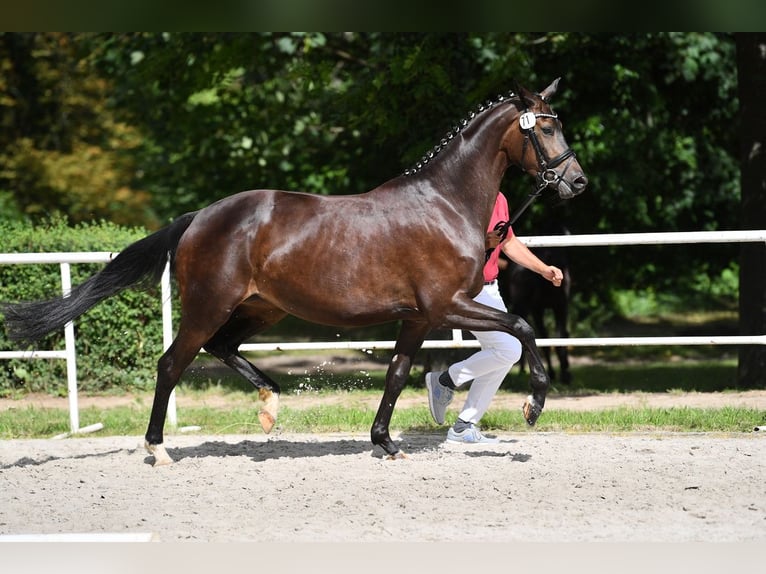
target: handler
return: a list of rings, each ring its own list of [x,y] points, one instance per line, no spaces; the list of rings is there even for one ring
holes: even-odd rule
[[[520,341],[508,333],[497,331],[470,331],[480,343],[481,350],[462,361],[453,364],[444,372],[427,372],[425,376],[431,414],[438,424],[444,424],[446,410],[453,398],[456,389],[472,381],[465,403],[454,425],[447,432],[447,442],[477,444],[498,442],[497,438],[485,436],[477,425],[510,369],[521,358],[522,348]],[[501,250],[514,262],[538,273],[559,288],[564,277],[561,269],[543,262],[517,237],[506,223],[509,219],[509,211],[506,197],[498,191],[486,238],[486,248],[491,251],[483,270],[485,285],[474,301],[507,312],[506,307],[498,288],[498,261]],[[507,229],[507,236],[503,236],[503,229]]]

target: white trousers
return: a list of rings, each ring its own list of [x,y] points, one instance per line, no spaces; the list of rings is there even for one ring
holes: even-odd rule
[[[453,383],[459,387],[473,380],[459,418],[467,422],[477,423],[488,409],[493,398],[510,369],[521,358],[522,348],[520,341],[507,333],[495,331],[470,331],[480,343],[481,349],[466,359],[450,366],[448,370]],[[473,301],[504,311],[508,311],[499,292],[497,281],[485,286]]]

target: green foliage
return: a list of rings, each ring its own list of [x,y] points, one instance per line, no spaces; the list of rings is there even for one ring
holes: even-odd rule
[[[535,57],[535,73],[557,65],[567,72],[563,100],[557,95],[554,105],[564,118],[565,133],[591,181],[585,193],[563,206],[540,201],[517,227],[521,234],[535,234],[546,220],[557,215],[574,234],[731,229],[738,228],[739,182],[737,135],[738,128],[735,53],[732,36],[717,34],[654,33],[650,34],[565,34],[553,42],[542,43]],[[576,290],[609,302],[608,289],[641,289],[651,285],[656,289],[690,296],[695,287],[691,279],[703,270],[716,276],[730,264],[732,251],[706,246],[704,250],[684,248],[606,248],[572,251]]]
[[[0,33],[0,220],[37,219],[64,212],[72,222],[104,219],[152,228],[176,216],[242,190],[256,188],[296,189],[324,195],[364,192],[405,171],[480,102],[512,89],[516,80],[538,91],[559,75],[563,78],[552,104],[562,118],[566,137],[590,178],[586,193],[566,203],[546,194],[515,226],[519,235],[538,235],[549,219],[561,219],[573,234],[739,229],[739,137],[740,127],[736,49],[731,33],[353,33],[241,33],[135,32],[131,33]],[[699,249],[692,246],[571,249],[574,307],[579,327],[588,331],[618,312],[622,294],[632,291],[691,302],[730,304],[735,293],[738,246],[707,245]],[[502,183],[512,205],[526,196],[532,183],[513,168]]]
[[[554,393],[571,394],[627,393],[632,392],[661,393],[678,391],[689,392],[722,392],[737,388],[736,379],[736,364],[732,360],[675,361],[669,351],[664,359],[625,361],[579,366],[573,370],[574,382],[569,386],[557,385]]]
[[[91,64],[113,83],[113,103],[123,116],[144,129],[147,137],[136,155],[144,181],[151,183],[155,208],[166,218],[198,208],[224,196],[255,187],[294,189],[323,194],[349,193],[348,167],[354,160],[345,142],[358,138],[327,114],[346,89],[347,82],[326,57],[331,51],[322,33],[248,34],[133,33],[120,35],[103,34],[85,39],[92,48]],[[344,44],[343,36],[335,44]]]
[[[733,261],[730,266],[719,272],[716,277],[705,271],[705,265],[701,267],[700,271],[688,278],[689,284],[683,297],[676,291],[664,291],[651,287],[636,289],[612,289],[612,307],[617,314],[626,317],[652,317],[675,312],[690,311],[694,309],[708,310],[722,309],[736,309],[739,283],[738,265]]]
[[[14,196],[11,192],[0,190],[0,221],[19,221],[23,219],[23,215],[19,206]]]
[[[153,388],[156,362],[162,349],[162,332],[159,287],[145,291],[126,291],[97,305],[75,322],[78,377],[78,386],[83,392],[103,391],[111,388],[140,389]],[[10,252],[118,251],[146,234],[144,230],[121,227],[109,222],[80,224],[70,228],[64,218],[54,218],[42,226],[0,222],[0,233],[3,238],[3,251]],[[10,395],[20,392],[44,392],[62,395],[66,393],[66,373],[64,360],[14,360],[0,361],[0,395]],[[59,265],[0,265],[0,300],[10,302],[45,298],[60,293],[61,285]],[[76,285],[104,266],[100,264],[72,264],[72,284]],[[52,333],[39,343],[39,349],[64,349],[63,333]],[[0,347],[6,350],[13,349],[3,330],[0,334]]]
[[[14,210],[39,220],[55,212],[65,213],[74,222],[108,218],[116,223],[153,225],[157,219],[149,207],[150,195],[136,186],[135,151],[141,140],[136,127],[117,120],[108,105],[109,84],[95,74],[84,59],[87,54],[82,35],[67,33],[27,33],[23,34],[0,34],[0,127],[0,189],[14,190],[15,200]],[[0,201],[0,215],[9,208]]]

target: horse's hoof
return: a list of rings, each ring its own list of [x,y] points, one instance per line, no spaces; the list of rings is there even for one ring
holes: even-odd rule
[[[276,421],[279,405],[279,395],[268,389],[262,388],[259,391],[259,398],[263,401],[263,405],[258,415],[259,421],[263,429],[266,434],[270,433]]]
[[[523,415],[529,426],[534,426],[542,411],[542,409],[532,396],[530,394],[525,402],[522,408]]]
[[[149,454],[153,455],[155,459],[153,467],[169,465],[175,461],[168,455],[166,450],[162,444],[157,444],[153,445],[146,441],[145,442],[145,447]]]
[[[263,430],[266,434],[270,433],[275,423],[274,417],[269,413],[262,409],[258,414],[259,421],[261,425]]]
[[[397,451],[396,453],[390,454],[387,456],[387,460],[404,460],[410,458],[402,451]]]

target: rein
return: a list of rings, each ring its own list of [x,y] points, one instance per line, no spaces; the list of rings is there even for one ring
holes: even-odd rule
[[[494,226],[493,230],[499,233],[502,241],[506,239],[509,229],[519,218],[523,213],[542,193],[547,186],[546,184],[540,187],[536,190],[528,195],[526,199],[514,212],[510,217],[508,221],[500,221]],[[488,261],[494,249],[487,249],[485,255],[485,262]]]

